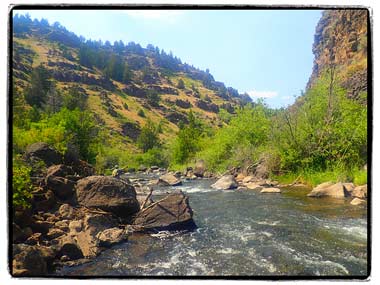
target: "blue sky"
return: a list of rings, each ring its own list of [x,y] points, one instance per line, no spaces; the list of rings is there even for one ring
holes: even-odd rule
[[[313,59],[312,46],[315,28],[322,10],[137,10],[31,10],[29,11],[16,11],[21,14],[29,13],[32,18],[46,18],[51,23],[58,21],[69,30],[79,35],[96,40],[110,41],[121,40],[125,42],[133,41],[145,46],[150,43],[163,49],[167,52],[171,51],[183,61],[205,70],[209,68],[215,79],[235,88],[241,93],[248,92],[253,98],[264,97],[267,103],[272,107],[279,107],[286,106],[294,102],[294,96],[299,94],[305,87],[312,70]]]

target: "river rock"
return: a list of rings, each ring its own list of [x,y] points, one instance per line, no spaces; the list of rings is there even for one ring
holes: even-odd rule
[[[33,193],[33,197],[32,201],[33,209],[36,211],[47,211],[53,208],[56,204],[56,200],[53,191],[49,190],[46,191],[41,193]]]
[[[352,198],[353,197],[362,198],[367,198],[367,184],[366,184],[364,185],[363,185],[355,187],[351,193]]]
[[[233,189],[237,188],[238,185],[233,175],[226,175],[224,176],[223,176],[213,184],[212,183],[211,187],[218,190],[224,190]]]
[[[257,179],[253,176],[249,175],[242,179],[242,183],[244,184],[256,181]]]
[[[77,182],[76,189],[77,200],[80,205],[91,208],[98,208],[108,212],[112,212],[119,217],[126,218],[140,210],[139,204],[136,198],[136,193],[133,186],[113,177],[105,176],[91,176],[80,180]]]
[[[189,199],[180,190],[179,192],[175,192],[165,197],[164,199],[157,203],[152,204],[138,213],[133,223],[134,226],[140,227],[144,230],[169,230],[192,229],[196,227],[196,226],[192,218],[193,212],[189,204]]]
[[[312,190],[307,196],[310,197],[325,197],[325,196],[337,198],[343,198],[349,196],[349,193],[346,189],[343,183],[337,183],[335,184],[331,182],[326,182],[319,185]]]
[[[48,247],[42,246],[34,246],[22,244],[13,245],[13,251],[12,274],[15,276],[42,276],[47,274],[49,266],[55,258],[56,252],[52,249]]]
[[[357,198],[355,198],[349,203],[352,205],[357,205],[366,204],[366,200],[361,199]]]
[[[79,259],[84,257],[82,252],[77,243],[74,239],[74,237],[70,235],[66,235],[58,238],[57,241],[59,245],[59,249],[58,254],[60,256],[67,256],[69,259],[74,260]]]
[[[83,226],[79,232],[77,231],[74,232],[70,231],[70,234],[74,235],[77,244],[80,249],[85,257],[95,257],[100,253],[101,249],[99,248],[100,244],[100,241],[97,236],[99,233],[107,229],[112,228],[117,226],[117,221],[109,215],[95,214],[86,214],[86,215],[83,221]]]
[[[30,145],[26,148],[26,152],[25,155],[26,159],[33,162],[34,161],[42,161],[44,162],[46,166],[50,166],[54,164],[58,164],[62,163],[62,158],[60,154],[54,149],[50,147],[47,143],[43,142],[38,142]]]
[[[49,232],[46,235],[47,238],[51,240],[63,235],[64,234],[66,233],[62,230],[58,228],[51,228],[50,230],[49,228]]]
[[[181,180],[176,177],[171,173],[167,173],[159,177],[159,184],[166,186],[177,186],[182,184]]]
[[[59,207],[58,211],[59,215],[64,218],[67,219],[73,219],[75,215],[75,212],[73,207],[68,204],[63,204]]]
[[[113,228],[107,229],[103,231],[98,233],[96,237],[98,238],[100,243],[99,244],[100,246],[109,247],[113,245],[121,242],[127,239],[127,235],[126,230],[115,227]]]
[[[251,182],[249,183],[244,184],[245,187],[250,190],[262,190],[263,188],[264,187],[259,184],[254,182]]]
[[[48,189],[52,190],[57,197],[65,200],[71,198],[74,192],[74,190],[75,182],[72,181],[66,178],[51,175],[51,176],[46,177],[46,185]]]
[[[56,222],[54,225],[56,228],[61,229],[61,230],[66,232],[67,231],[69,230],[69,221],[65,219],[66,220],[61,220]]]
[[[243,178],[246,178],[246,175],[242,174],[244,173],[240,173],[236,176],[235,180],[240,183],[241,182],[245,179]]]
[[[205,172],[206,168],[204,160],[198,160],[195,165],[193,172],[194,175],[198,177],[203,177]]]
[[[69,175],[73,175],[75,174],[72,168],[63,164],[59,164],[57,165],[53,165],[48,168],[46,176],[54,176],[65,177]]]
[[[261,179],[267,179],[269,176],[269,171],[264,161],[258,165],[255,170],[254,175],[256,178]]]
[[[268,187],[270,188],[264,188],[259,192],[262,193],[281,193],[281,189],[273,187]]]

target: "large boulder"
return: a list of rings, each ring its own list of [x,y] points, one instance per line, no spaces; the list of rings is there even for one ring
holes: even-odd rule
[[[50,166],[47,170],[47,174],[46,175],[47,177],[52,176],[66,177],[66,176],[75,174],[72,168],[69,166],[62,164],[57,164],[59,165],[54,165]]]
[[[254,174],[254,176],[260,179],[267,179],[269,176],[269,172],[268,167],[264,164],[266,163],[262,162],[256,168]]]
[[[113,177],[105,176],[91,176],[77,181],[76,190],[77,201],[80,205],[91,208],[98,208],[108,212],[112,212],[119,217],[126,218],[140,210],[139,202],[136,198],[136,193],[133,186]]]
[[[32,162],[39,161],[43,161],[47,167],[48,166],[49,166],[62,163],[62,156],[54,149],[44,142],[38,142],[33,144],[32,144],[27,147],[25,155],[26,159]]]
[[[346,186],[342,183],[338,183],[326,182],[319,185],[312,190],[307,196],[310,197],[327,197],[342,198],[350,196],[350,194],[345,187]]]
[[[367,198],[367,184],[363,185],[355,187],[351,193],[351,196],[354,197],[364,199],[362,198]]]
[[[56,205],[56,201],[54,193],[50,190],[47,190],[47,191],[35,193],[32,194],[33,199],[32,200],[33,209],[36,211],[43,211],[45,212],[51,209]]]
[[[238,185],[233,175],[226,175],[224,176],[223,176],[213,184],[212,183],[211,187],[218,190],[224,190],[233,189],[237,188]]]
[[[177,178],[174,174],[170,173],[167,173],[159,177],[159,183],[160,185],[169,186],[175,186],[180,185],[182,184],[181,180]]]
[[[198,160],[195,165],[193,172],[194,175],[198,177],[203,177],[205,172],[206,168],[204,160]]]
[[[184,195],[180,190],[179,192],[175,192],[169,195],[157,203],[152,204],[138,213],[133,224],[147,231],[152,230],[176,230],[185,229],[190,230],[195,228],[196,226],[192,218],[193,214],[191,207],[190,208],[188,197]]]
[[[101,242],[98,237],[98,234],[110,228],[113,228],[117,226],[117,221],[109,215],[97,214],[87,214],[83,220],[83,224],[79,227],[74,228],[70,222],[70,235],[74,236],[76,243],[85,257],[95,257],[101,252],[100,243]]]
[[[49,266],[55,258],[55,251],[48,247],[42,246],[33,246],[22,244],[13,245],[13,251],[12,274],[15,276],[45,276],[48,272]]]
[[[54,193],[58,198],[63,199],[67,199],[71,198],[74,192],[74,190],[75,182],[66,178],[52,175],[46,177],[46,187],[54,192]]]

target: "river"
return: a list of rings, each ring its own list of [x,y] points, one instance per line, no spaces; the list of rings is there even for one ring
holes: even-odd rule
[[[352,276],[367,275],[367,206],[352,206],[349,199],[319,199],[305,197],[310,189],[298,187],[284,188],[282,194],[261,194],[257,191],[214,190],[210,188],[211,180],[198,180],[190,182],[185,182],[182,186],[155,190],[157,200],[165,193],[177,187],[188,195],[198,229],[192,232],[182,233],[161,232],[149,235],[134,234],[130,236],[129,241],[105,251],[92,261],[78,266],[62,268],[55,274],[69,276],[156,276],[160,275],[171,276],[191,276],[195,275],[210,276],[302,276]]]

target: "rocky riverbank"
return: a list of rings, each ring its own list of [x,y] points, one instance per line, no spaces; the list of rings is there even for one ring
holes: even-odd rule
[[[207,171],[203,161],[198,161],[193,168],[189,167],[183,172],[169,172],[156,166],[142,167],[134,173],[126,173],[121,170],[115,170],[111,176],[95,175],[94,167],[72,155],[61,157],[58,152],[44,143],[37,143],[28,147],[24,159],[33,166],[42,163],[47,167],[35,172],[33,179],[34,189],[30,203],[32,207],[27,209],[13,208],[12,227],[12,275],[17,276],[45,276],[54,271],[57,267],[65,265],[74,265],[89,261],[105,249],[119,243],[127,241],[130,234],[134,232],[150,233],[162,230],[192,230],[196,228],[188,197],[180,191],[170,191],[168,195],[156,201],[152,199],[153,188],[163,186],[180,186],[184,180],[217,178],[217,176]],[[220,176],[211,187],[220,190],[255,191],[265,194],[279,194],[284,186],[268,179],[268,174],[262,166],[258,165],[249,176],[233,169]],[[351,205],[365,204],[367,196],[367,185],[356,186],[351,183],[336,183],[328,182],[317,186],[307,196],[312,197],[353,198]],[[147,179],[138,177],[139,173],[147,175]]]
[[[193,213],[187,196],[180,191],[174,191],[159,201],[153,201],[150,196],[151,192],[145,183],[137,179],[133,182],[118,173],[117,177],[96,175],[92,166],[81,160],[62,158],[59,153],[44,143],[38,143],[29,147],[24,159],[32,164],[43,162],[48,168],[40,172],[33,178],[35,189],[30,202],[31,207],[27,209],[14,208],[12,214],[12,275],[17,276],[44,276],[54,271],[57,266],[83,263],[95,257],[103,250],[113,245],[127,240],[131,232],[147,232],[161,230],[191,230],[197,227],[192,218]],[[167,173],[159,178],[157,182],[149,181],[153,184],[177,185],[181,182],[173,175]]]

